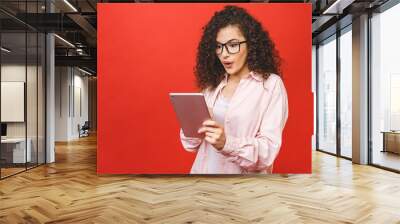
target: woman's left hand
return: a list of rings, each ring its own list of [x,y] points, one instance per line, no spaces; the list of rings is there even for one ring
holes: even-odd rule
[[[207,120],[203,122],[203,127],[201,127],[198,131],[198,133],[204,133],[205,135],[205,140],[211,144],[218,150],[222,150],[224,146],[226,141],[225,134],[223,126],[219,124],[213,120]]]

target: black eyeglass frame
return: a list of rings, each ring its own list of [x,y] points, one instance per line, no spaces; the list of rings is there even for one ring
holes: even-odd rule
[[[235,41],[230,40],[230,41],[227,42],[223,44],[224,43],[217,43],[217,46],[220,45],[222,46],[221,51],[222,52],[218,53],[216,52],[217,55],[221,55],[223,53],[224,47],[228,53],[231,54],[236,54],[240,52],[240,48],[241,44],[245,43],[248,41],[246,40],[237,42]],[[234,53],[231,53],[228,48],[227,45],[233,43],[240,45],[239,46],[238,51]]]

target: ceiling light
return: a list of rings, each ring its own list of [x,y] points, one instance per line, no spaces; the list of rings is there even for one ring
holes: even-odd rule
[[[68,45],[73,48],[75,48],[75,45],[74,45],[70,42],[60,36],[56,34],[53,35]]]
[[[344,9],[346,8],[354,2],[356,0],[337,0],[327,8],[322,14],[342,14]]]
[[[12,51],[4,47],[1,47],[1,51],[3,51],[7,53],[10,53]]]
[[[89,72],[78,67],[78,71],[79,70],[84,73],[88,75],[92,76],[93,74]]]
[[[68,5],[74,12],[78,12],[78,10],[69,2],[67,1],[69,0],[64,0],[64,3]]]

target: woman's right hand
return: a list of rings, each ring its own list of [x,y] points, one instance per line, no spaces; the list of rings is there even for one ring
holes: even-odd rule
[[[204,133],[205,137],[203,139],[213,145],[217,150],[222,150],[225,144],[226,140],[226,138],[223,126],[219,124],[215,121],[210,119],[203,122],[203,126],[198,130],[198,133]]]

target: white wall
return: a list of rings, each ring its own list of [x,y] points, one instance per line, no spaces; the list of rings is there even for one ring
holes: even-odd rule
[[[317,117],[316,111],[317,113],[316,106],[316,100],[317,102],[316,93],[316,47],[314,44],[312,47],[312,84],[313,102],[313,112],[314,110],[313,126],[312,145],[312,150],[316,150],[316,115]]]
[[[70,81],[69,72],[69,68],[65,67],[56,67],[55,70],[55,141],[68,141],[68,128],[69,130],[68,124],[69,110],[68,112],[69,104],[68,102],[69,98],[68,94],[69,92],[69,85]]]
[[[78,128],[78,124],[83,125],[88,119],[88,77],[75,68],[69,67],[56,67],[55,100],[55,140],[58,141],[67,141],[79,138]],[[81,105],[81,112],[79,111]]]
[[[6,64],[1,66],[1,81],[5,82],[10,81],[26,82],[25,78],[26,74],[26,69],[25,65],[11,64]],[[25,122],[7,122],[7,137],[25,137]],[[31,85],[36,85],[36,81],[32,82],[33,78],[29,76],[33,75],[36,76],[36,67],[32,66],[27,66],[27,73],[30,86]],[[36,89],[29,88],[27,93],[28,99],[27,98],[28,103],[35,101],[36,97]],[[37,119],[36,114],[28,113],[28,122],[33,122],[34,120],[35,124]],[[27,105],[29,108],[29,112],[36,109],[36,102],[35,104]],[[32,125],[28,125],[28,137],[31,132],[29,128],[34,126]],[[6,110],[6,108],[1,108],[1,110]],[[36,127],[33,129],[36,130]]]
[[[71,135],[75,138],[79,137],[78,129],[77,128],[78,124],[83,125],[85,121],[88,121],[88,78],[86,75],[85,77],[81,76],[81,73],[76,74],[77,69],[76,71],[75,69],[74,82],[74,101],[75,99],[73,111],[76,111],[73,114]],[[81,109],[81,112],[78,110]]]
[[[26,83],[26,106],[21,107],[24,114],[26,110],[27,120],[23,122],[7,122],[7,137],[12,138],[24,138],[25,134],[29,140],[32,153],[32,161],[35,162],[38,157],[40,163],[44,163],[45,143],[44,135],[45,131],[44,102],[45,98],[44,93],[45,92],[44,77],[41,66],[34,66],[22,64],[12,63],[14,64],[3,64],[1,67],[1,82],[22,82]],[[0,109],[3,111],[11,108],[3,108]],[[2,98],[7,96],[2,95]]]

